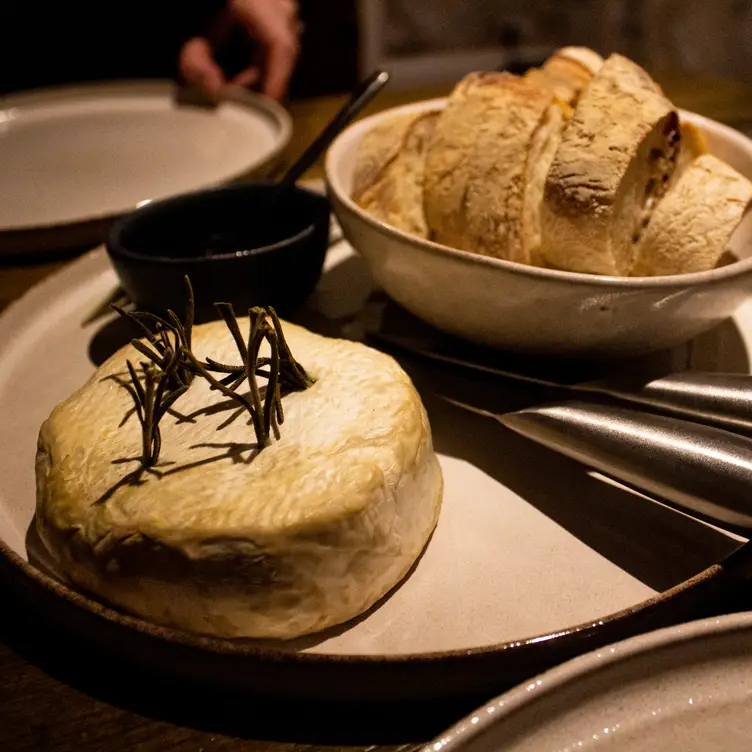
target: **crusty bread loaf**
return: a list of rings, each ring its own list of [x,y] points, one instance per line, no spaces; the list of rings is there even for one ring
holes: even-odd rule
[[[127,378],[126,359],[138,362],[142,355],[130,344],[108,359],[82,388],[55,408],[40,430],[37,458],[37,528],[61,572],[78,586],[131,613],[160,624],[221,636],[290,638],[337,624],[364,612],[404,576],[420,554],[437,521],[442,495],[441,468],[433,451],[427,415],[408,376],[391,357],[357,343],[326,338],[285,323],[285,339],[315,382],[309,389],[285,395],[281,437],[259,453],[247,414],[235,415],[237,405],[197,377],[161,422],[162,448],[158,463],[144,472],[140,469],[141,431],[132,400],[120,379]],[[194,327],[192,345],[197,358],[211,357],[225,363],[239,362],[237,348],[223,321]],[[249,327],[247,318],[238,322],[243,332]]]
[[[352,198],[372,215],[397,228],[421,237],[427,237],[428,233],[423,208],[423,179],[425,150],[438,116],[438,110],[401,116],[388,120],[367,132],[359,143],[353,180]]]
[[[582,91],[587,86],[603,64],[603,58],[591,49],[583,47],[565,47],[558,50],[543,64],[542,68],[532,68],[524,76],[538,86],[551,90],[561,104],[563,112],[566,118],[570,117],[574,107]]]
[[[438,120],[426,154],[424,185],[424,202],[426,219],[434,240],[442,244],[498,258],[534,264],[539,245],[539,208],[545,176],[560,136],[561,113],[551,93],[509,73],[473,73],[458,84]]]
[[[542,210],[542,253],[547,262],[557,268],[573,271],[613,275],[627,275],[633,265],[636,241],[654,203],[664,191],[674,169],[679,138],[677,112],[645,71],[621,55],[611,55],[582,93],[573,116],[566,124],[546,180]]]
[[[637,246],[637,257],[631,276],[648,276],[669,275],[708,270],[714,268],[726,250],[731,237],[752,201],[752,182],[714,156],[707,154],[697,158],[686,167],[675,183],[657,205]]]

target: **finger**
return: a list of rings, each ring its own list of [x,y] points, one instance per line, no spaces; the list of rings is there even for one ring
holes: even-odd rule
[[[212,46],[207,39],[198,37],[187,41],[181,50],[179,58],[179,67],[181,76],[189,83],[198,87],[208,93],[217,96],[226,83],[223,72],[214,59]]]
[[[290,78],[294,69],[298,54],[298,45],[294,37],[292,35],[267,41],[264,45],[265,59],[265,74],[262,89],[263,93],[272,98],[279,100],[284,96]]]
[[[259,67],[254,65],[243,70],[239,73],[231,80],[231,84],[245,88],[251,87],[260,79],[261,73]]]
[[[262,91],[272,98],[281,99],[284,94],[298,56],[300,28],[297,3],[293,0],[234,0],[230,7],[237,21],[246,28],[249,35],[259,43],[262,52],[264,73]]]

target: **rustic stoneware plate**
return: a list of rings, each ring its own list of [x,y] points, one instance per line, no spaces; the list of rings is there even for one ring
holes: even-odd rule
[[[238,89],[214,109],[180,101],[180,92],[169,82],[116,82],[50,89],[11,95],[0,101],[0,253],[21,253],[101,242],[108,222],[143,202],[222,183],[268,168],[288,142],[292,131],[291,117],[280,105],[259,95]]]
[[[484,705],[426,746],[423,752],[525,752],[529,750],[592,750],[596,752],[643,752],[661,750],[746,752],[749,748],[752,723],[752,611],[684,624],[635,637],[590,653],[543,674]]]
[[[183,633],[135,619],[70,588],[52,567],[34,532],[34,458],[38,428],[53,406],[81,385],[99,363],[124,341],[125,333],[106,305],[117,293],[117,279],[102,249],[86,255],[32,290],[0,317],[0,527],[0,572],[54,623],[86,635],[86,639],[140,662],[215,685],[248,688],[278,695],[360,699],[429,698],[441,695],[494,694],[569,658],[635,633],[720,611],[744,588],[752,555],[743,540],[595,477],[577,464],[514,436],[492,421],[465,413],[440,399],[442,380],[438,372],[417,373],[447,483],[440,522],[422,558],[403,582],[363,617],[322,634],[286,643],[223,640]],[[357,337],[385,299],[374,288],[362,261],[343,241],[329,250],[323,278],[300,322],[322,333]],[[690,348],[670,354],[666,363],[688,365],[748,368],[747,350],[752,342],[752,305],[746,305],[732,323]]]

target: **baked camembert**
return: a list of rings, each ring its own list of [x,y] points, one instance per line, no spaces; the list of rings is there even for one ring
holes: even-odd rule
[[[259,451],[246,413],[203,378],[196,378],[161,420],[161,453],[152,468],[141,465],[142,432],[133,410],[133,401],[123,381],[129,375],[125,363],[145,360],[130,344],[106,361],[83,387],[54,409],[40,430],[37,459],[37,528],[62,573],[76,585],[129,612],[156,623],[226,637],[291,638],[342,623],[364,612],[403,578],[419,556],[436,524],[442,498],[442,477],[424,407],[408,376],[391,357],[357,343],[326,338],[289,323],[283,325],[287,344],[315,383],[307,389],[283,396],[284,420],[279,437]],[[224,321],[194,327],[191,347],[197,358],[232,364],[239,353]]]

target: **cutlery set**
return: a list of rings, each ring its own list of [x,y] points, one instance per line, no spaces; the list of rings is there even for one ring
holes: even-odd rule
[[[387,348],[394,348],[435,362],[454,365],[500,379],[498,383],[515,382],[539,387],[562,397],[506,412],[487,409],[482,400],[461,399],[438,395],[457,406],[496,420],[507,428],[626,485],[675,506],[688,513],[737,532],[748,532],[752,525],[752,375],[685,371],[645,381],[633,378],[611,378],[568,384],[491,365],[469,357],[460,357],[427,345],[423,340],[407,336],[373,332],[369,336]]]

